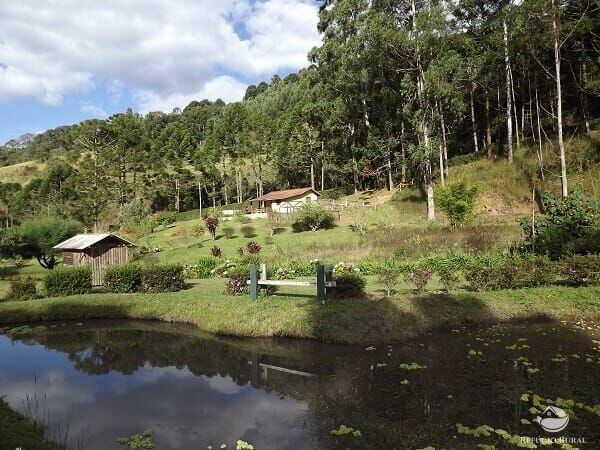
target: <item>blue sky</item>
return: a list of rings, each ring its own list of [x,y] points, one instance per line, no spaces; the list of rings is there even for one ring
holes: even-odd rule
[[[321,41],[316,30],[318,2],[311,0],[111,0],[100,2],[93,0],[47,0],[20,0],[16,2],[0,2],[0,144],[26,132],[38,132],[61,125],[75,123],[94,117],[102,118],[130,107],[142,113],[158,110],[170,111],[175,107],[183,107],[192,100],[223,98],[227,101],[240,100],[248,84],[270,79],[274,73],[284,75],[307,65],[307,52]]]

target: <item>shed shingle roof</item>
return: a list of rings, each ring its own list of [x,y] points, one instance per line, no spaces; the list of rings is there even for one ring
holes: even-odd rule
[[[99,234],[79,234],[72,237],[63,242],[60,243],[53,247],[54,249],[61,250],[84,250],[110,237],[130,246],[134,246],[134,244],[113,234],[105,233]]]
[[[283,200],[299,196],[311,191],[318,195],[320,195],[313,188],[307,187],[308,188],[287,189],[289,190],[274,191],[252,200],[259,201],[266,201]]]

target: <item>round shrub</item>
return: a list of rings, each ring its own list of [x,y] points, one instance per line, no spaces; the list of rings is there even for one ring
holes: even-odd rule
[[[104,287],[110,292],[117,293],[131,293],[138,292],[142,286],[143,270],[139,264],[133,263],[111,266],[106,269],[103,276]]]
[[[332,228],[335,224],[335,217],[332,212],[326,210],[320,206],[311,204],[306,204],[295,213],[293,217],[292,227],[295,232],[307,231],[309,230],[314,232],[321,229],[327,229]]]
[[[44,279],[44,285],[47,296],[53,297],[74,295],[90,293],[92,286],[92,274],[91,267],[62,267],[49,272]]]
[[[256,236],[256,231],[255,227],[249,225],[245,225],[240,227],[240,231],[245,238],[252,238]]]
[[[359,272],[348,272],[346,273],[341,273],[334,275],[334,279],[336,282],[336,287],[333,291],[335,297],[340,299],[353,298],[362,298],[365,294],[366,280]]]
[[[445,213],[449,221],[451,226],[455,228],[464,226],[472,216],[477,195],[477,187],[468,187],[465,182],[447,184],[446,186],[439,186],[436,190],[436,202]]]
[[[211,253],[214,258],[217,258],[221,256],[222,255],[222,251],[221,248],[215,245],[211,249]]]
[[[6,296],[6,300],[29,300],[34,299],[38,297],[37,288],[37,282],[33,277],[22,278],[24,279],[11,280],[8,292]]]
[[[434,272],[431,267],[414,267],[404,274],[405,281],[414,284],[418,292],[424,292],[427,284]]]
[[[233,227],[229,226],[227,226],[222,228],[222,231],[224,235],[227,239],[230,239],[234,237],[234,235],[235,231]]]
[[[150,266],[143,269],[142,284],[142,291],[150,293],[171,292],[175,292],[183,289],[185,285],[182,265],[175,264],[171,265],[162,265]]]

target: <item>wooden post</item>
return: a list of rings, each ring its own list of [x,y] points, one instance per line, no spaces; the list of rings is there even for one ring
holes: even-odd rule
[[[317,271],[317,295],[318,301],[322,304],[324,304],[326,291],[325,284],[325,269],[323,265],[319,264],[316,269]]]
[[[258,296],[258,285],[257,268],[255,264],[251,264],[250,267],[250,296],[252,300],[256,300]]]
[[[263,280],[267,280],[267,273],[266,264],[261,264],[260,267],[260,279]]]
[[[328,282],[334,281],[333,280],[333,266],[332,264],[328,264],[324,266],[325,277],[325,281]],[[330,293],[329,292],[326,287],[325,293],[326,295]]]

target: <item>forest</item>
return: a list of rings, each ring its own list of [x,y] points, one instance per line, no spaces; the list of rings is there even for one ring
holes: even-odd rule
[[[323,44],[308,53],[308,68],[248,87],[242,101],[228,104],[220,100],[194,101],[182,109],[141,115],[130,109],[103,120],[90,120],[40,133],[26,148],[0,150],[0,165],[5,166],[33,160],[43,163],[45,169],[25,183],[0,182],[0,224],[6,228],[42,214],[77,219],[93,230],[107,229],[123,206],[141,200],[155,211],[185,211],[203,207],[243,202],[274,189],[303,186],[346,193],[368,189],[401,189],[406,186],[419,186],[427,199],[427,218],[435,219],[434,184],[446,184],[451,164],[478,158],[505,159],[512,164],[518,148],[533,152],[538,165],[533,182],[558,181],[563,198],[569,194],[569,174],[576,164],[565,148],[571,138],[589,133],[597,126],[600,109],[600,4],[586,0],[525,0],[519,3],[481,0],[438,1],[434,0],[331,0],[322,2],[318,24]],[[583,157],[585,165],[600,161],[598,148]]]

